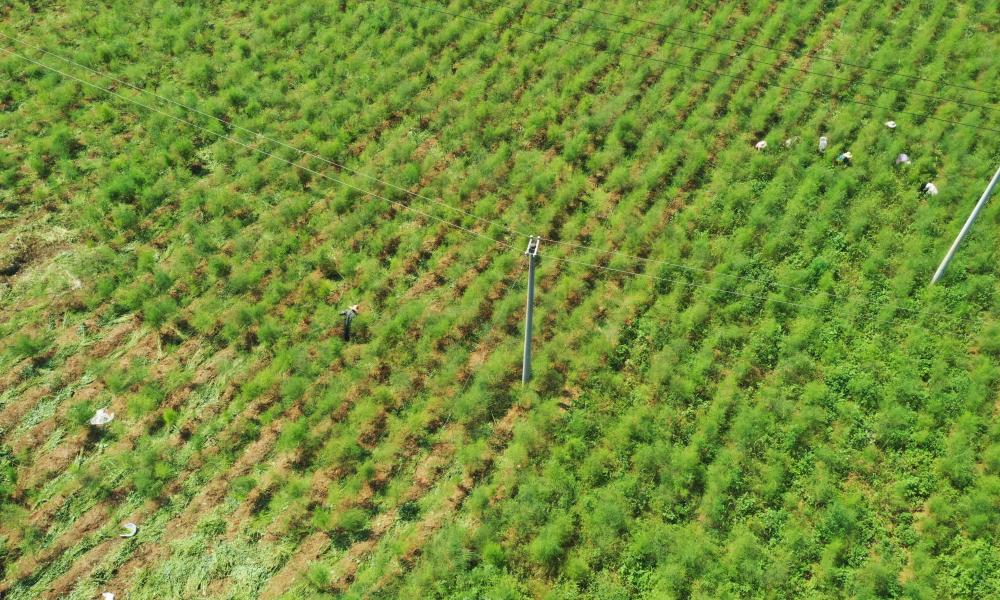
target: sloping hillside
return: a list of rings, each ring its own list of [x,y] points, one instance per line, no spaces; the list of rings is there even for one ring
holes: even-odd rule
[[[413,1],[12,2],[0,6],[0,598],[150,598],[983,598],[1000,596],[1000,201],[989,204],[940,285],[927,283],[1000,159],[1000,15],[995,2],[696,2]],[[520,386],[527,235],[542,235],[535,310],[534,380]],[[360,303],[350,342],[343,339],[341,310]],[[115,413],[105,426],[88,424],[99,408]],[[139,526],[135,537],[119,537],[127,521]]]

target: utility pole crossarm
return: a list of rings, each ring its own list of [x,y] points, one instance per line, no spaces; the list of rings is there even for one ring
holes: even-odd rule
[[[527,384],[531,377],[531,351],[534,291],[535,267],[540,246],[540,237],[536,236],[532,236],[529,240],[527,248],[524,253],[529,260],[525,326],[525,334],[522,369],[522,384]]]
[[[953,258],[959,246],[970,230],[975,220],[985,205],[995,187],[1000,179],[1000,166],[998,169],[969,216],[967,220],[939,266],[932,279],[931,284],[937,283]]]

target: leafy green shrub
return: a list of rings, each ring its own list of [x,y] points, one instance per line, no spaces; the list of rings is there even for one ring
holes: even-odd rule
[[[0,504],[6,502],[13,494],[16,489],[17,477],[17,461],[11,448],[7,444],[0,447]]]
[[[121,394],[142,382],[146,380],[148,376],[148,370],[145,364],[139,360],[133,360],[131,364],[122,368],[111,368],[104,372],[102,378],[105,384],[110,391],[115,394]]]
[[[86,425],[93,416],[96,410],[91,402],[84,400],[72,405],[67,413],[67,419],[72,423],[79,426]]]
[[[420,168],[418,164],[411,162],[405,165],[400,173],[400,179],[403,186],[411,186],[416,184],[420,178]]]
[[[983,351],[994,357],[1000,357],[1000,323],[994,323],[984,328],[980,336],[980,344]]]
[[[983,452],[983,462],[988,472],[995,475],[1000,475],[1000,443],[995,443],[988,446]]]
[[[50,342],[45,336],[32,336],[28,334],[18,334],[11,345],[11,349],[15,357],[21,359],[38,357],[48,346]]]
[[[406,501],[399,506],[398,513],[399,517],[401,520],[406,522],[413,521],[420,515],[420,507],[415,501]]]
[[[363,509],[354,507],[344,510],[337,519],[332,535],[335,544],[339,547],[346,547],[352,543],[368,537],[369,533],[369,516]]]
[[[148,498],[155,498],[160,495],[166,483],[174,476],[175,468],[159,448],[149,448],[141,451],[127,458],[131,469],[131,477],[136,490],[142,496]]]
[[[195,528],[198,533],[206,537],[216,537],[225,533],[226,529],[226,522],[223,518],[217,517],[209,517],[198,522]]]
[[[482,557],[485,562],[496,567],[501,568],[506,565],[507,559],[506,553],[500,544],[494,542],[490,542],[485,544],[482,550]]]
[[[318,562],[313,562],[307,570],[306,577],[312,587],[318,590],[328,590],[333,580],[331,569],[327,566]]]
[[[8,541],[6,536],[0,536],[0,577],[5,577],[7,572],[8,565],[13,564],[13,552],[9,549]]]
[[[951,435],[946,443],[944,455],[939,458],[938,465],[939,471],[949,479],[952,485],[960,489],[964,488],[971,484],[975,475],[976,458],[974,446],[967,432],[959,430]]]
[[[569,548],[569,543],[575,531],[573,519],[571,515],[564,513],[555,515],[555,518],[543,527],[529,547],[529,554],[535,562],[548,569],[554,570],[557,566]]]
[[[624,149],[627,155],[633,154],[638,147],[641,136],[641,130],[633,117],[629,116],[624,116],[616,122],[613,136]]]
[[[257,485],[256,478],[248,475],[235,478],[230,485],[230,494],[235,498],[241,500],[246,499]]]
[[[180,415],[174,408],[168,407],[164,409],[164,410],[161,416],[165,428],[170,429],[177,423]]]
[[[265,317],[262,322],[258,330],[258,337],[262,343],[272,347],[282,336],[282,330],[278,323],[276,323],[271,317]]]
[[[177,311],[177,303],[170,295],[165,295],[145,301],[142,306],[143,319],[155,328],[159,328],[169,320]]]
[[[232,271],[232,267],[226,258],[222,256],[213,256],[209,261],[208,266],[209,270],[216,278],[225,279]]]
[[[301,417],[293,423],[285,426],[280,434],[278,442],[278,449],[282,451],[287,451],[295,449],[302,446],[308,435],[310,424],[306,417]]]
[[[133,206],[126,204],[118,204],[113,207],[111,212],[112,222],[119,231],[126,232],[134,232],[137,228],[140,221],[140,217]]]
[[[251,266],[241,266],[232,272],[226,289],[232,294],[241,294],[256,286],[266,274],[266,268],[258,264]]]
[[[133,417],[140,417],[148,414],[158,406],[161,400],[157,394],[150,393],[143,391],[130,397],[125,404],[129,415]]]

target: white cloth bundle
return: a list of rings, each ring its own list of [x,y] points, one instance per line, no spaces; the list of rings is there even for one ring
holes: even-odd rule
[[[131,522],[128,522],[123,525],[124,532],[118,536],[124,538],[129,538],[134,537],[137,533],[138,529],[137,525]]]
[[[115,417],[115,413],[110,411],[105,408],[102,408],[97,410],[89,422],[91,425],[102,426],[112,421]]]

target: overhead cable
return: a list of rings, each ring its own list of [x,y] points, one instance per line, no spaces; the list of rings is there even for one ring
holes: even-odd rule
[[[813,52],[799,54],[764,44],[741,40],[730,37],[662,23],[654,21],[574,4],[552,0],[542,0],[546,2],[589,12],[637,22],[655,26],[668,31],[674,30],[701,36],[734,42],[742,46],[749,46],[768,50],[796,58],[803,56],[817,60],[842,66],[861,69],[889,76],[933,83],[949,87],[959,88],[985,94],[992,94],[993,92],[960,84],[951,83],[947,81],[927,78],[914,75],[909,75],[889,70],[851,62],[829,58]]]
[[[655,57],[648,57],[641,54],[621,50],[611,51],[599,45],[578,40],[537,31],[513,25],[496,25],[485,19],[470,16],[425,5],[411,3],[400,0],[387,0],[391,3],[450,16],[455,18],[487,25],[495,28],[498,34],[505,29],[585,47],[615,56],[620,55],[632,57],[640,60],[674,66],[698,72],[703,72],[758,85],[762,83],[744,77]],[[773,87],[796,93],[806,94],[827,101],[834,101],[859,105],[885,110],[895,114],[903,114],[915,117],[993,133],[1000,133],[999,129],[969,124],[924,113],[898,109],[861,100],[857,100],[775,83]]]

